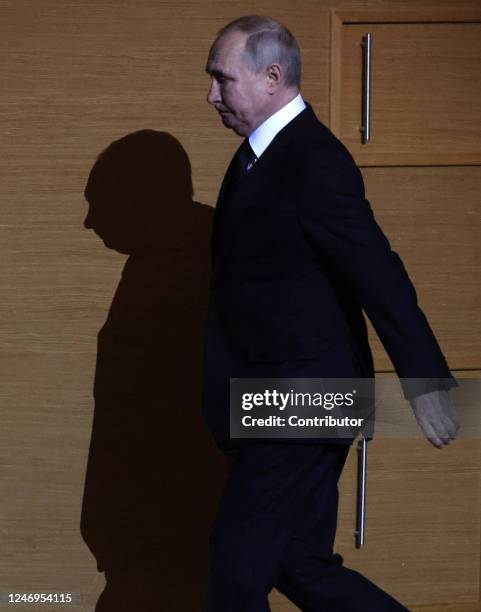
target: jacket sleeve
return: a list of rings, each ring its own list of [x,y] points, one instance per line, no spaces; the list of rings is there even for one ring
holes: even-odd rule
[[[370,204],[365,198],[364,187],[361,173],[347,150],[341,146],[337,151],[314,151],[304,163],[301,174],[300,195],[298,202],[298,218],[306,238],[320,260],[326,262],[350,287],[372,323],[400,378],[405,397],[410,398],[435,389],[447,389],[458,384],[451,376],[448,366],[426,318],[418,304],[415,290],[400,258],[391,248],[388,240],[375,220]]]

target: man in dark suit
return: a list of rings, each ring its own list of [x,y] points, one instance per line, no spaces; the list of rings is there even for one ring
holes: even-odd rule
[[[267,17],[250,16],[238,19],[221,30],[209,53],[206,69],[212,80],[207,100],[220,114],[223,124],[245,138],[227,170],[217,204],[212,237],[213,267],[210,304],[205,347],[203,412],[209,428],[230,459],[225,489],[213,527],[210,542],[209,612],[264,612],[269,610],[267,595],[274,585],[304,611],[363,611],[406,610],[403,606],[362,575],[343,566],[341,557],[333,553],[337,511],[337,483],[352,440],[300,440],[236,439],[229,438],[229,378],[353,378],[374,376],[363,311],[368,315],[393,362],[421,428],[434,446],[442,447],[455,437],[459,424],[446,390],[455,385],[443,355],[416,300],[415,292],[401,261],[376,223],[364,192],[362,176],[347,149],[318,119],[300,94],[301,55],[296,40],[284,26]],[[424,379],[422,384],[410,382],[409,378]]]

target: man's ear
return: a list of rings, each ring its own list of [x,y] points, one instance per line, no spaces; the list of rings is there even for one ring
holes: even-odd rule
[[[269,93],[273,93],[277,90],[281,83],[282,76],[282,72],[281,68],[279,64],[272,64],[267,67],[267,78],[269,90]]]

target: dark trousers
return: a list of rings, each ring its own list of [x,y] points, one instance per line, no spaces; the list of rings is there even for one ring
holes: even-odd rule
[[[407,609],[362,575],[342,565],[342,557],[333,551],[337,519],[338,495],[337,484],[349,450],[348,445],[286,445],[262,441],[233,451],[224,491],[214,523],[210,539],[210,554],[208,600],[208,612],[269,612],[268,594],[274,586],[304,612],[365,612],[402,611]]]

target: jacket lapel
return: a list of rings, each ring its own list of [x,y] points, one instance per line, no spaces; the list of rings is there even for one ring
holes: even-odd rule
[[[306,108],[282,129],[275,137],[244,179],[233,192],[227,193],[227,187],[232,167],[234,156],[224,177],[217,200],[213,224],[211,245],[212,251],[212,260],[214,260],[218,250],[221,230],[222,220],[226,207],[241,206],[243,201],[248,201],[251,194],[259,191],[263,184],[275,177],[283,163],[291,157],[296,147],[301,146],[304,141],[304,134],[308,134],[312,121],[318,121],[314,114],[310,105],[306,103]]]

